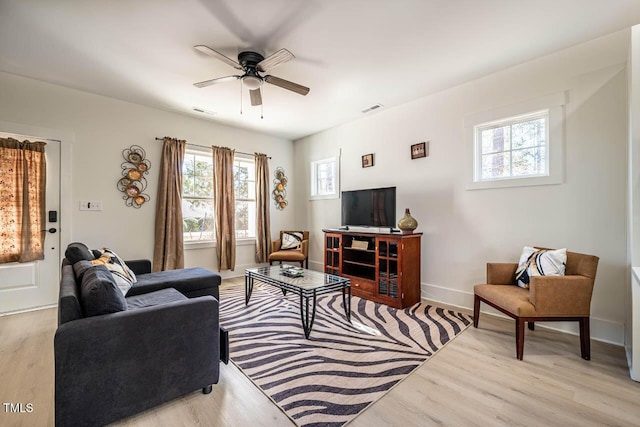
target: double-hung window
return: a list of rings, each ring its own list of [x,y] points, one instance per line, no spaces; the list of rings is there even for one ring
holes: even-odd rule
[[[236,153],[234,159],[234,171],[235,203],[236,207],[235,212],[235,226],[236,238],[240,239],[245,238],[255,238],[256,234],[255,229],[256,220],[255,179],[255,167],[254,158]]]
[[[211,154],[201,151],[186,150],[184,158],[182,173],[182,203],[183,225],[183,240],[186,242],[214,241],[213,192],[213,163]]]
[[[185,243],[210,242],[215,241],[215,227],[213,201],[213,160],[210,152],[186,149],[182,171],[182,203],[183,225],[183,238]],[[255,164],[252,156],[247,156],[236,153],[235,156],[233,169],[235,196],[235,217],[236,239],[255,238],[256,209],[255,192]]]

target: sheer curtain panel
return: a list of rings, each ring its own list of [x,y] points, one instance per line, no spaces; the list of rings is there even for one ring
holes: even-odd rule
[[[12,138],[0,138],[0,263],[21,262],[26,262],[44,259],[44,245],[46,220],[45,213],[46,162],[44,142],[19,141]]]

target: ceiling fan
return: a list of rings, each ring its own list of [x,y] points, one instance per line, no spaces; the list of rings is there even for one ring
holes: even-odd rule
[[[286,49],[281,49],[266,58],[259,53],[251,51],[244,51],[239,53],[237,62],[207,46],[203,45],[198,45],[193,47],[201,52],[211,56],[239,70],[243,71],[243,75],[234,75],[222,77],[195,83],[194,86],[201,88],[220,83],[241,80],[243,85],[250,90],[251,105],[254,106],[262,105],[262,98],[260,88],[264,82],[289,90],[304,96],[308,94],[310,90],[309,88],[271,75],[261,75],[284,63],[296,57]]]

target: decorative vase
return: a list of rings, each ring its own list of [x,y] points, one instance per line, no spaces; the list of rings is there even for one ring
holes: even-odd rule
[[[409,208],[406,208],[404,217],[400,219],[397,225],[400,230],[404,233],[411,233],[417,228],[418,224],[417,220],[411,216]]]

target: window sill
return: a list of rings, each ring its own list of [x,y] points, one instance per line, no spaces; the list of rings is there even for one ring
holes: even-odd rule
[[[311,195],[309,198],[310,201],[317,200],[321,200],[336,199],[340,198],[338,194],[332,194],[330,195]]]
[[[474,190],[498,188],[520,187],[525,186],[551,185],[562,184],[563,181],[561,176],[538,176],[534,177],[509,178],[483,181],[467,183],[466,188],[468,190]]]
[[[217,241],[198,241],[196,242],[184,242],[183,247],[184,250],[193,250],[213,248],[217,247]],[[236,246],[244,246],[255,245],[255,238],[244,238],[236,240]]]

